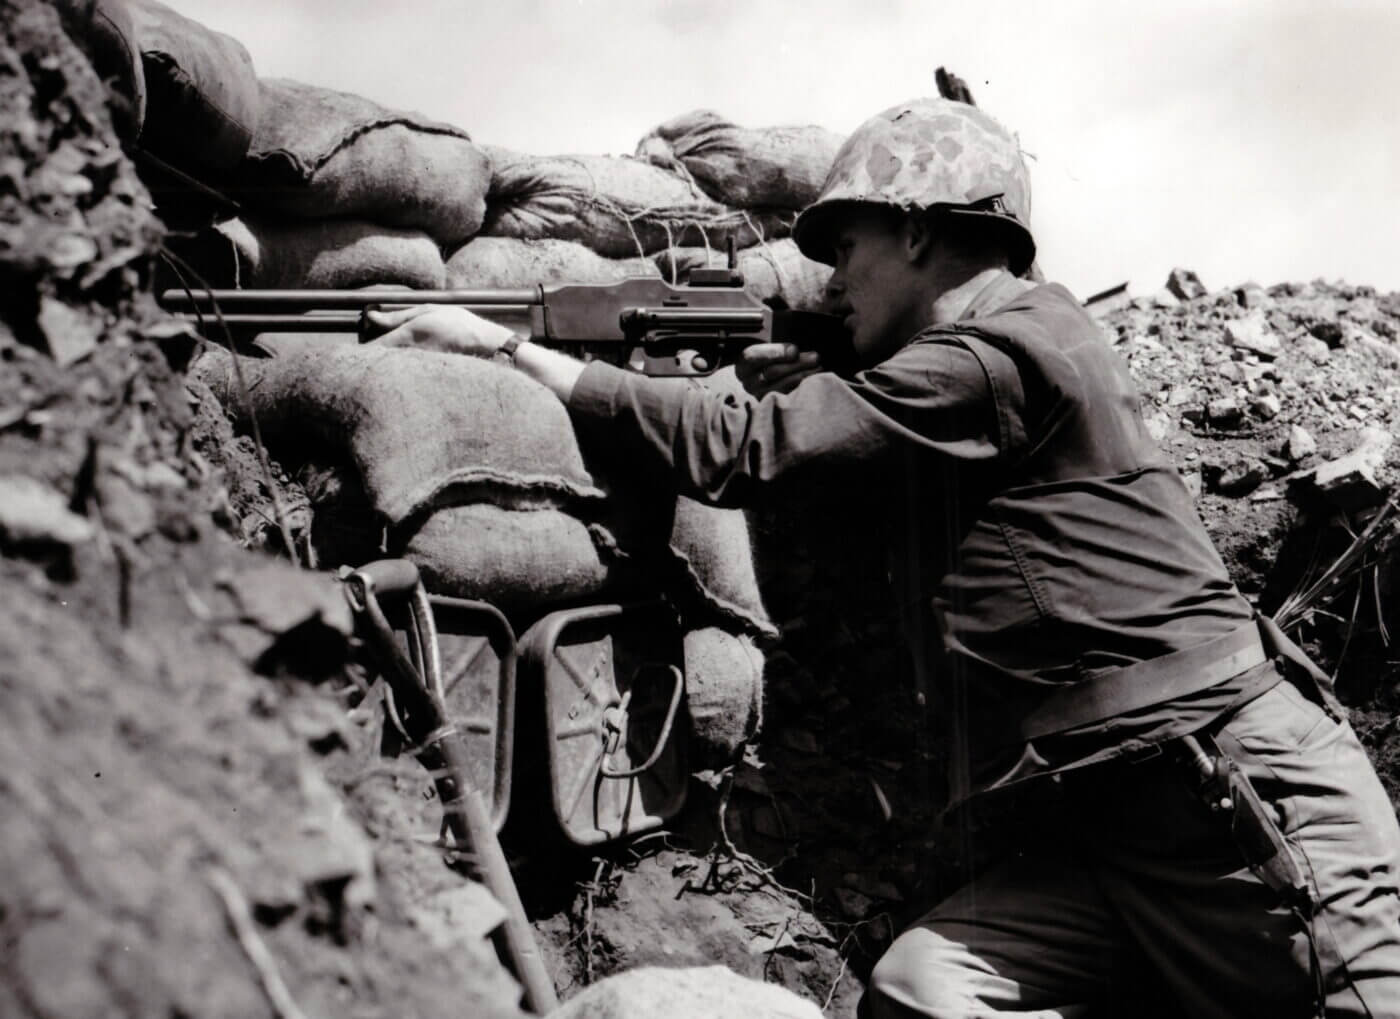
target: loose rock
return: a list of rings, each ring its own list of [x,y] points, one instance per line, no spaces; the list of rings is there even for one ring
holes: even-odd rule
[[[1208,292],[1195,272],[1184,269],[1178,268],[1172,270],[1166,282],[1166,289],[1174,296],[1183,301],[1188,301],[1207,296]]]
[[[1279,355],[1282,345],[1278,337],[1269,326],[1262,314],[1254,313],[1245,318],[1226,323],[1225,334],[1228,342],[1237,347],[1256,353],[1261,357],[1271,360]]]
[[[724,967],[675,968],[643,967],[609,977],[588,987],[551,1014],[551,1019],[656,1019],[667,1015],[690,1019],[730,1019],[740,1015],[748,1019],[820,1019],[821,1013],[816,1005],[779,986],[744,978]]]
[[[1349,510],[1356,510],[1378,505],[1385,500],[1385,491],[1377,479],[1377,472],[1386,459],[1394,440],[1388,432],[1374,428],[1366,428],[1359,446],[1349,454],[1320,465],[1313,478],[1313,484],[1318,492],[1338,507]]]
[[[1317,444],[1311,433],[1300,425],[1292,425],[1283,449],[1286,455],[1295,462],[1301,461],[1317,452]]]

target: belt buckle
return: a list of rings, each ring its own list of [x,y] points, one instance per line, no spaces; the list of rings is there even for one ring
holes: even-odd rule
[[[1137,746],[1124,752],[1120,758],[1123,763],[1132,766],[1137,766],[1164,756],[1165,750],[1163,743],[1158,742]]]

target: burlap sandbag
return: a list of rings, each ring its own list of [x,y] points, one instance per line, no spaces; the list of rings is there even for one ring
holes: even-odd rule
[[[792,126],[751,129],[738,126],[712,111],[696,110],[659,125],[638,143],[636,155],[656,165],[683,173],[695,181],[705,193],[722,204],[738,208],[776,208],[798,210],[815,201],[843,139],[835,133],[817,126]]]
[[[174,165],[197,175],[219,176],[234,169],[244,157],[259,126],[261,108],[256,73],[246,48],[237,40],[182,15],[157,0],[126,0],[143,66],[146,91],[146,114],[139,140],[144,149]]]
[[[730,632],[747,634],[767,643],[779,635],[764,606],[756,573],[750,527],[746,513],[737,509],[721,509],[683,497],[675,501],[669,544],[682,573],[672,586],[678,601],[692,603],[684,614],[691,620],[703,619]],[[692,384],[734,400],[749,399],[732,365],[702,379],[694,380]]]
[[[761,730],[763,717],[763,680],[764,658],[749,636],[730,632],[719,627],[704,627],[687,632],[683,639],[687,702],[694,740],[692,768],[723,767]]]
[[[744,277],[746,289],[762,299],[780,298],[789,307],[800,310],[820,310],[823,304],[825,287],[831,275],[832,268],[801,255],[794,240],[786,239],[753,246],[737,253],[738,269]],[[727,254],[712,249],[687,247],[659,253],[654,258],[664,280],[684,284],[691,269],[727,266]]]
[[[537,606],[549,599],[582,597],[643,587],[666,594],[689,625],[717,627],[765,641],[776,639],[777,631],[764,607],[755,572],[748,523],[743,511],[711,507],[674,494],[654,479],[622,475],[615,464],[602,471],[588,463],[606,498],[602,503],[515,503],[504,507],[476,504],[441,508],[401,537],[407,555],[423,564],[450,591],[464,597],[482,597],[512,607]],[[460,555],[455,550],[476,543],[484,533],[501,542],[497,550],[479,548]]]
[[[526,287],[539,283],[609,283],[633,276],[657,276],[658,268],[649,258],[608,258],[577,242],[552,239],[525,240],[507,237],[478,236],[452,254],[446,264],[447,287],[454,289],[469,289],[483,287],[513,288]]]
[[[285,79],[262,79],[259,84],[263,112],[235,192],[247,204],[305,218],[351,217],[426,231],[443,249],[454,249],[476,233],[481,224],[490,177],[490,161],[465,131],[412,113],[387,109],[364,97]]]
[[[520,611],[533,614],[549,605],[598,598],[628,582],[628,561],[615,555],[612,537],[598,526],[558,508],[506,509],[486,503],[474,503],[438,509],[403,541],[401,554],[417,564],[429,590],[458,597],[485,600],[508,613]]]
[[[673,495],[657,486],[614,476],[596,476],[607,495],[605,502],[555,507],[537,502],[503,507],[480,502],[443,508],[398,535],[404,554],[418,562],[444,593],[487,599],[508,610],[538,608],[552,601],[632,593],[644,596],[665,593],[689,625],[714,627],[768,642],[778,635],[764,607],[755,574],[747,521],[741,511],[716,509]]]
[[[676,499],[669,542],[678,570],[672,586],[673,596],[683,607],[688,618],[709,620],[731,631],[747,633],[766,639],[776,638],[778,634],[764,607],[756,576],[748,522],[742,510],[716,508],[683,497]]]
[[[520,373],[488,360],[371,344],[306,347],[271,359],[241,358],[251,406],[266,436],[294,441],[309,436],[340,451],[357,468],[370,503],[393,528],[442,506],[478,500],[512,508],[555,507],[601,501],[605,497],[585,467],[564,407],[549,391]],[[212,353],[198,360],[194,368],[241,424],[246,424],[247,411],[227,355]]]
[[[116,132],[123,141],[134,141],[140,132],[146,116],[147,97],[143,63],[132,13],[125,0],[51,0],[61,17],[65,30],[84,52],[108,91],[108,108]]]
[[[401,285],[419,289],[441,289],[446,283],[446,269],[437,244],[423,231],[393,228],[353,219],[308,220],[278,220],[249,218],[226,221],[213,229],[210,245],[227,244],[235,272],[232,285],[244,288],[302,289],[315,288],[337,289],[381,285]]]
[[[579,242],[608,257],[621,258],[650,254],[669,246],[707,244],[723,248],[731,236],[741,248],[763,239],[785,236],[790,230],[792,216],[728,209],[675,174],[635,158],[597,155],[535,156],[487,146],[492,161],[492,180],[482,234],[527,239],[552,238]]]

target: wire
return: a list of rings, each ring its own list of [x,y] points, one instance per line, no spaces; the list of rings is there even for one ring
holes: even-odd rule
[[[231,357],[235,379],[248,418],[258,460],[272,503],[275,519],[289,558],[298,568],[302,565],[293,540],[285,509],[282,503],[269,462],[251,397],[231,331],[213,294],[213,288],[182,258],[161,244],[159,254],[178,279],[195,312],[201,331],[205,328],[204,318],[184,273],[191,275],[208,296],[211,308],[223,333]]]

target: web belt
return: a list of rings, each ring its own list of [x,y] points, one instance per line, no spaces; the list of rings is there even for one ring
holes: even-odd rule
[[[1261,637],[1258,619],[1202,644],[1123,667],[1097,671],[1078,682],[1057,689],[1025,717],[1019,725],[1021,738],[1027,741],[1127,714],[1210,688],[1270,660]]]

